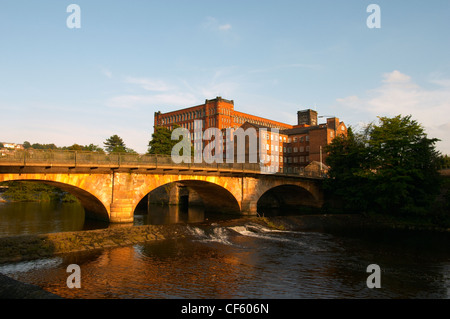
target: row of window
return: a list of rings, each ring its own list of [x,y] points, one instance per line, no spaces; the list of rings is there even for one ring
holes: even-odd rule
[[[296,153],[300,152],[300,153],[304,152],[308,152],[310,151],[310,147],[309,146],[303,147],[305,146],[295,147],[278,147],[278,145],[266,144],[266,150],[268,150],[278,152],[278,151],[286,153]]]
[[[205,110],[203,109],[204,110],[199,110],[187,112],[179,114],[177,114],[165,117],[161,119],[161,125],[171,124],[175,124],[179,122],[195,119],[203,118],[205,115]]]
[[[309,136],[307,135],[299,137],[292,137],[280,136],[276,134],[274,134],[262,133],[262,138],[268,140],[273,140],[277,141],[280,140],[281,142],[285,142],[289,143],[294,142],[294,143],[299,142],[308,142],[309,140]]]
[[[268,162],[270,161],[271,163],[275,162],[288,163],[308,163],[309,161],[309,156],[290,157],[286,157],[274,155],[266,155],[262,154],[261,157],[261,161],[263,162],[267,161]]]
[[[262,166],[261,171],[269,173],[275,173],[279,172],[284,173],[300,173],[304,171],[302,168],[296,167],[284,167],[272,166],[273,165],[269,166],[263,167]]]
[[[310,147],[309,146],[303,147],[305,146],[302,146],[298,147],[284,147],[284,152],[291,153],[296,153],[300,152],[300,153],[304,152],[308,152],[310,151]]]
[[[297,157],[290,157],[286,158],[288,159],[287,163],[308,163],[309,161],[309,156],[301,156]]]

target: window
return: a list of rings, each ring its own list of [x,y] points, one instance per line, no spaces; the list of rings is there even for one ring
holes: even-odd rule
[[[294,142],[297,142],[297,137],[294,137]]]
[[[300,152],[304,152],[304,147],[302,146],[300,146]]]
[[[298,148],[296,147],[294,147],[294,153],[298,152]]]
[[[306,146],[306,152],[309,152],[310,151],[310,147],[308,146]]]
[[[308,135],[305,137],[307,142],[308,140],[309,142],[309,135]]]

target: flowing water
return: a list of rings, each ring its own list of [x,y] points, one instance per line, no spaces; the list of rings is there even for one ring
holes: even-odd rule
[[[174,208],[153,207],[148,215],[136,215],[135,225],[183,223],[192,237],[73,254],[31,261],[5,264],[0,265],[0,272],[21,281],[41,286],[46,290],[67,298],[275,298],[429,298],[449,299],[450,295],[450,256],[448,235],[437,233],[397,231],[354,233],[332,233],[307,231],[275,231],[244,220],[234,223],[223,216],[206,214],[200,209],[191,209],[184,211]],[[80,221],[85,217],[77,206],[63,205],[38,209],[36,205],[0,204],[0,235],[80,230],[94,227],[85,225]],[[81,289],[68,289],[66,282],[69,275],[66,271],[69,264],[78,264],[81,270]],[[371,274],[367,272],[367,267],[372,264],[380,265],[381,288],[368,288],[366,281]],[[14,216],[11,212],[13,205],[15,210]]]

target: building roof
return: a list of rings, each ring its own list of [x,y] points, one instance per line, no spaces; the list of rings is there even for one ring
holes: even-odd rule
[[[315,126],[299,127],[298,127],[290,129],[286,129],[279,132],[286,135],[300,134],[303,134],[308,132],[311,130],[319,127],[319,125]]]
[[[263,125],[252,123],[247,121],[243,123],[240,127],[245,126],[252,126],[258,129],[271,129],[271,127]]]

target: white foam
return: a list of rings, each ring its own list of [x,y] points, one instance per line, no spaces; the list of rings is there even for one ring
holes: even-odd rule
[[[223,227],[219,227],[213,228],[212,232],[211,233],[207,233],[203,230],[197,227],[189,227],[189,232],[196,237],[196,240],[204,242],[216,242],[221,243],[227,245],[232,245],[232,244],[228,239],[228,231],[227,229]]]
[[[0,272],[6,275],[11,274],[22,272],[26,272],[38,269],[48,268],[62,263],[62,258],[58,257],[53,258],[46,258],[28,261],[24,261],[15,263],[7,264],[0,266]]]
[[[261,225],[255,224],[250,224],[245,226],[240,226],[230,227],[229,229],[233,230],[241,235],[255,238],[259,238],[265,240],[292,243],[299,246],[306,247],[307,245],[298,238],[294,239],[287,238],[283,236],[280,236],[280,234],[292,233],[296,233],[301,234],[300,232],[287,231],[270,229]]]
[[[272,240],[283,241],[291,241],[291,240],[277,236],[269,235],[273,231],[269,229],[262,226],[248,225],[246,226],[242,226],[230,227],[230,229],[242,235],[246,236],[259,238]]]

